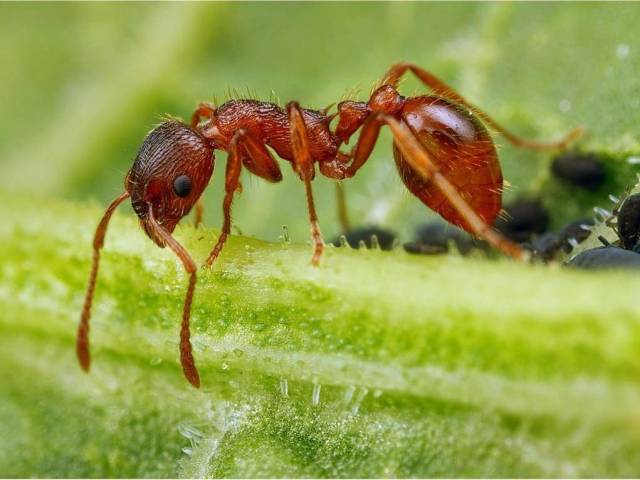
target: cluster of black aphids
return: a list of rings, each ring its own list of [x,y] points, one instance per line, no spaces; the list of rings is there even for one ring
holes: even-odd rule
[[[588,218],[572,222],[566,226],[558,233],[548,231],[550,216],[541,201],[524,197],[505,206],[504,213],[494,224],[494,228],[511,240],[519,243],[532,252],[535,257],[546,262],[557,258],[562,251],[568,253],[574,246],[587,239],[594,222]],[[475,250],[489,250],[486,242],[474,238],[465,232],[455,227],[438,222],[421,225],[416,231],[414,240],[404,245],[405,250],[411,253],[426,254],[447,253],[450,245],[454,245],[460,253],[465,255]]]
[[[546,232],[549,222],[549,216],[541,202],[530,199],[521,199],[506,206],[504,215],[493,226],[504,235],[514,241],[528,245],[530,250],[539,249],[550,237]],[[483,241],[475,238],[458,228],[440,221],[435,221],[421,225],[417,228],[413,239],[402,246],[407,252],[417,254],[447,254],[452,244],[463,255],[479,250],[488,251],[490,247]],[[366,226],[352,229],[344,234],[344,241],[339,237],[330,242],[337,246],[341,246],[345,242],[353,248],[367,248],[378,247],[383,250],[391,250],[396,243],[397,235],[392,231],[376,226]],[[569,225],[559,236],[554,236],[554,245],[569,251],[572,243],[581,242],[590,232],[579,228],[579,224],[591,224],[589,219]],[[550,248],[544,248],[545,255],[549,254]]]
[[[594,223],[593,219],[585,218],[570,222],[557,232],[548,231],[550,217],[541,201],[533,199],[520,199],[506,206],[504,215],[495,222],[494,227],[509,239],[520,243],[533,254],[534,258],[546,262],[557,259],[563,252],[568,253],[576,246],[584,241],[589,236]]]
[[[494,227],[510,239],[519,242],[533,254],[534,258],[546,262],[557,259],[563,252],[568,253],[589,236],[594,224],[593,220],[585,219],[572,222],[567,225],[558,233],[547,231],[549,216],[540,201],[529,199],[522,199],[505,206],[505,215],[496,222]],[[602,237],[603,246],[587,250],[579,254],[568,262],[569,266],[581,268],[640,268],[640,193],[627,197],[609,221],[620,237],[617,242],[609,243]],[[409,253],[430,255],[447,253],[452,245],[462,254],[466,255],[473,251],[488,251],[488,245],[483,241],[474,238],[465,232],[453,226],[437,221],[418,226],[413,240],[404,244],[404,249]],[[395,233],[377,226],[370,226],[352,229],[344,235],[345,242],[353,248],[379,248],[383,250],[391,250],[397,241]],[[338,246],[342,245],[341,239],[335,239],[331,242]]]
[[[403,245],[404,249],[409,253],[422,254],[438,254],[447,253],[452,242],[461,253],[466,254],[475,249],[487,249],[485,242],[477,240],[458,228],[441,222],[431,222],[418,227],[414,240]],[[340,237],[333,239],[330,243],[339,247],[346,243],[353,248],[379,248],[383,250],[392,250],[397,243],[397,235],[392,231],[378,226],[372,225],[354,228],[348,231]]]
[[[639,243],[640,223],[640,193],[625,198],[621,206],[617,207],[606,223],[617,232],[619,239],[612,244],[602,237],[598,237],[603,245],[582,252],[571,259],[567,264],[572,267],[585,268],[640,268],[640,247]],[[601,187],[605,181],[605,169],[603,163],[595,154],[576,152],[567,152],[555,158],[552,164],[552,171],[558,180],[589,190],[594,191]],[[553,251],[554,246],[553,239],[548,239],[543,235],[537,239],[539,251],[544,258],[546,252]],[[540,244],[547,240],[548,244]]]
[[[494,224],[494,228],[510,239],[519,243],[533,254],[534,259],[545,262],[557,260],[564,254],[568,254],[588,237],[593,229],[594,221],[588,218],[573,221],[557,232],[548,231],[550,216],[541,201],[531,198],[522,198],[505,206],[504,212]],[[640,193],[626,198],[607,222],[618,234],[619,240],[611,244],[601,237],[603,246],[584,251],[570,260],[566,265],[582,268],[612,268],[621,267],[640,268]],[[484,241],[476,239],[460,229],[440,221],[434,221],[417,227],[413,240],[402,245],[406,251],[413,254],[446,254],[452,245],[463,255],[476,251],[488,251],[489,247]],[[601,161],[594,153],[566,152],[554,159],[551,170],[559,180],[577,187],[593,191],[601,187],[605,180],[605,170]],[[396,233],[378,226],[367,226],[353,229],[344,234],[344,240],[337,238],[331,242],[339,247],[346,243],[353,248],[378,248],[391,251],[397,241]]]
[[[602,246],[586,250],[577,255],[568,262],[569,266],[581,268],[640,268],[640,194],[635,194],[625,198],[620,207],[616,209],[611,217],[605,221],[609,226],[615,230],[618,236],[618,240],[612,244],[600,235]]]
[[[547,232],[549,221],[549,215],[540,201],[533,199],[521,199],[505,206],[505,213],[495,222],[494,227],[509,239],[521,243],[538,257],[547,261],[555,257],[561,249],[568,253],[574,246],[586,239],[593,221],[588,219],[582,220],[569,224],[558,234]],[[462,254],[466,255],[474,251],[489,251],[489,246],[483,241],[475,238],[459,228],[440,221],[434,221],[419,226],[415,232],[414,238],[402,246],[408,253],[429,255],[447,253],[452,245]],[[336,246],[342,246],[343,242],[354,248],[367,248],[378,247],[383,250],[391,250],[396,242],[397,235],[392,231],[376,226],[364,226],[349,230],[344,235],[344,241],[339,237],[330,241]]]
[[[447,253],[452,244],[460,253],[465,255],[474,250],[487,250],[487,245],[483,241],[476,239],[457,227],[440,222],[432,222],[421,225],[416,229],[414,239],[408,242],[403,245],[405,251],[415,254],[425,254],[427,255]]]

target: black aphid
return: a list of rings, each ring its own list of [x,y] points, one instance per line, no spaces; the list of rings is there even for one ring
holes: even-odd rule
[[[567,224],[559,233],[561,246],[566,253],[570,252],[574,246],[581,243],[588,238],[591,232],[590,228],[594,225],[593,219],[585,218]]]
[[[367,248],[372,248],[373,244],[372,239],[374,235],[377,239],[379,247],[383,250],[391,250],[397,236],[394,232],[375,226],[366,226],[352,229],[344,234],[344,235],[349,246],[353,248],[360,248],[361,241],[362,243],[363,241]],[[336,246],[341,246],[340,238],[332,239],[330,243]]]
[[[421,225],[417,228],[414,240],[403,245],[404,249],[409,253],[424,254],[438,254],[447,253],[449,248],[450,242],[454,243],[456,247],[462,254],[466,254],[475,248],[486,248],[486,243],[475,239],[465,232],[456,227],[438,222],[432,222]]]
[[[606,246],[598,247],[581,252],[568,263],[569,266],[574,267],[588,269],[598,269],[617,268],[636,269],[640,268],[640,254],[614,246],[610,245]]]
[[[602,160],[595,153],[587,153],[575,151],[562,153],[555,158],[552,164],[552,172],[559,178],[573,185],[593,191],[598,189],[605,182],[605,171]]]
[[[536,258],[538,258],[546,262],[553,260],[558,252],[562,245],[562,239],[558,234],[551,232],[547,232],[533,239],[531,243],[531,249]]]
[[[534,235],[544,233],[548,227],[549,221],[549,215],[542,202],[536,199],[519,199],[509,204],[504,207],[504,214],[499,217],[494,224],[495,228],[504,235],[512,240],[519,242],[529,242]]]
[[[637,246],[640,239],[640,193],[632,195],[625,199],[617,214],[617,228],[621,243],[624,248],[630,250]]]

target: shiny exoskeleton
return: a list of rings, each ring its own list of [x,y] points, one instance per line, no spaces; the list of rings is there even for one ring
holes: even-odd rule
[[[503,180],[495,146],[484,124],[491,126],[516,146],[539,149],[564,147],[581,132],[576,129],[559,142],[545,143],[524,140],[512,134],[432,74],[412,64],[400,63],[391,68],[366,102],[342,101],[333,113],[302,108],[294,101],[282,107],[272,103],[250,100],[232,100],[218,107],[203,102],[195,109],[190,126],[174,119],[159,125],[147,136],[125,181],[125,192],[110,204],[98,227],[94,240],[93,264],[78,332],[77,349],[79,361],[86,371],[90,365],[88,337],[89,320],[101,249],[109,220],[117,206],[129,197],[145,232],[158,246],[171,248],[184,264],[189,280],[183,312],[180,348],[182,368],[186,377],[197,388],[200,381],[191,350],[189,326],[190,311],[196,280],[196,264],[188,253],[171,235],[177,223],[196,205],[196,219],[202,218],[199,200],[213,173],[215,149],[228,152],[223,210],[224,221],[221,234],[204,264],[210,267],[222,249],[231,230],[231,211],[234,194],[240,188],[240,172],[244,169],[270,182],[279,182],[282,178],[280,167],[271,152],[292,164],[293,169],[304,183],[314,248],[312,264],[317,266],[324,248],[313,199],[312,184],[317,168],[325,176],[339,181],[353,177],[369,158],[383,126],[390,127],[394,141],[393,153],[399,174],[407,188],[426,205],[448,221],[485,240],[506,254],[519,259],[525,255],[520,246],[490,228],[500,210]],[[409,70],[432,91],[428,96],[404,97],[397,90],[399,80]],[[359,135],[355,148],[345,152],[343,147],[357,131]]]

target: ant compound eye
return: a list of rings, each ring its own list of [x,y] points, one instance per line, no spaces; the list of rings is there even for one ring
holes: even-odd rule
[[[191,184],[191,179],[186,175],[180,175],[174,180],[173,184],[174,192],[180,197],[186,197],[190,193],[192,185]]]

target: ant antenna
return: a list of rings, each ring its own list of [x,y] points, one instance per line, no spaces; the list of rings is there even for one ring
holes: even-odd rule
[[[103,246],[108,224],[112,215],[118,206],[126,199],[130,196],[127,191],[115,199],[107,208],[96,230],[93,243],[93,253],[92,266],[90,275],[80,322],[78,327],[76,349],[78,359],[81,366],[87,373],[90,368],[90,358],[89,341],[88,336],[92,302],[95,288],[100,256],[100,251]]]

